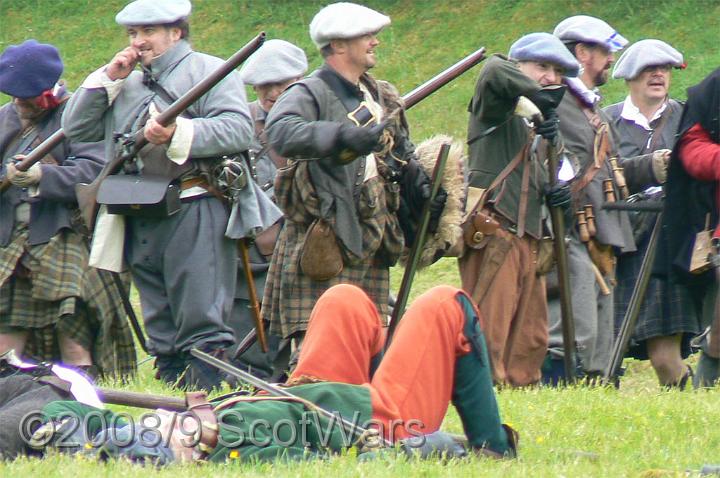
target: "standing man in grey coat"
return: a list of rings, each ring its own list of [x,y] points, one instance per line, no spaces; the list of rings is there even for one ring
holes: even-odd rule
[[[576,176],[571,186],[577,221],[570,234],[568,256],[577,347],[577,358],[581,373],[591,377],[599,375],[607,365],[613,345],[614,329],[613,287],[615,282],[615,263],[617,254],[636,250],[627,212],[603,210],[603,202],[625,198],[626,192],[621,164],[608,119],[599,108],[600,96],[596,89],[606,82],[616,53],[627,44],[627,40],[600,18],[580,15],[565,19],[557,25],[553,33],[564,43],[580,64],[582,73],[576,78],[564,78],[568,90],[557,110],[566,151],[573,164]],[[559,299],[551,295],[549,302],[550,356],[544,369],[547,382],[548,375],[557,376],[562,363],[562,337]],[[641,174],[646,170],[634,164],[627,164],[625,171],[626,175]]]
[[[361,287],[374,302],[381,317],[388,316],[389,268],[396,263],[405,245],[412,243],[413,228],[402,226],[416,219],[430,195],[430,180],[415,158],[401,99],[395,87],[368,74],[377,62],[378,33],[390,23],[390,18],[372,9],[352,3],[342,2],[329,5],[317,12],[310,25],[310,35],[325,60],[324,64],[311,75],[288,88],[274,105],[267,118],[267,132],[270,143],[280,154],[292,160],[287,168],[279,171],[275,192],[285,220],[270,266],[263,305],[263,317],[270,322],[271,332],[300,342],[304,336],[312,309],[323,292],[335,284],[348,283]],[[434,232],[447,195],[444,191],[436,199],[429,229]],[[314,246],[324,251],[311,259]],[[407,200],[414,192],[418,196]],[[410,183],[417,186],[405,188]]]
[[[179,188],[181,205],[176,213],[163,217],[106,215],[98,218],[94,241],[93,260],[100,267],[121,267],[123,253],[139,292],[150,350],[156,357],[157,376],[168,383],[208,389],[217,386],[222,378],[217,371],[189,355],[189,349],[196,347],[220,357],[234,343],[234,334],[228,323],[234,296],[237,270],[235,242],[225,237],[229,214],[222,202],[211,194],[205,171],[212,168],[224,155],[231,156],[248,149],[252,140],[252,127],[243,85],[237,73],[232,73],[190,107],[171,126],[162,126],[153,119],[154,110],[162,110],[221,65],[222,59],[193,51],[189,41],[190,1],[136,0],[117,13],[116,21],[126,29],[131,44],[116,54],[109,63],[90,75],[70,103],[63,118],[63,126],[68,137],[89,141],[105,140],[106,156],[112,157],[116,150],[115,135],[135,132],[144,126],[144,134],[149,143],[136,160],[125,167],[125,174],[137,174],[139,179],[162,178]],[[114,251],[98,252],[103,245]]]

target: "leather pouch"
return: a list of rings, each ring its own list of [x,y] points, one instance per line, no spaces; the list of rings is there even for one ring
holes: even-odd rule
[[[712,243],[712,239],[713,231],[709,229],[708,230],[704,230],[696,234],[692,250],[689,272],[693,274],[701,274],[711,268],[712,266],[711,258],[714,253],[714,249]]]
[[[616,260],[616,257],[612,246],[610,245],[601,244],[594,239],[591,239],[587,244],[588,252],[592,262],[593,262],[603,276],[614,276]]]
[[[179,187],[166,177],[151,175],[112,175],[103,180],[98,190],[97,203],[107,205],[108,213],[113,214],[158,218],[167,217],[179,211],[181,205]]]
[[[500,227],[499,222],[483,210],[473,212],[462,225],[463,235],[465,244],[469,247],[477,249],[482,247],[483,239],[487,236],[495,234]]]
[[[326,281],[338,275],[343,269],[343,263],[341,251],[335,234],[329,223],[323,219],[316,219],[310,226],[307,231],[300,259],[300,267],[304,274],[317,281]]]
[[[553,268],[555,263],[554,240],[550,237],[544,237],[538,241],[537,249],[536,268],[536,275],[540,276],[549,273]]]

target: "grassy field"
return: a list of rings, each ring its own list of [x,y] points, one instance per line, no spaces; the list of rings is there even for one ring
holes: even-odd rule
[[[639,476],[644,477],[686,476],[686,470],[698,470],[703,463],[720,463],[720,428],[716,428],[720,399],[718,391],[668,392],[660,391],[648,363],[628,361],[628,371],[619,390],[581,387],[559,390],[540,388],[498,391],[503,417],[521,432],[520,459],[503,462],[476,460],[446,464],[389,460],[358,464],[353,456],[342,456],[323,462],[282,465],[179,466],[146,472],[176,478],[201,475],[224,476],[335,476],[340,477],[390,475],[423,476],[498,476],[521,477]],[[392,16],[393,25],[382,33],[377,76],[392,81],[404,93],[482,45],[490,52],[506,52],[513,40],[531,31],[549,31],[566,16],[582,13],[603,17],[631,41],[660,37],[684,52],[689,68],[674,73],[672,96],[683,99],[687,87],[698,82],[720,63],[719,35],[720,2],[716,0],[634,0],[608,0],[601,2],[582,0],[484,0],[447,2],[432,0],[374,0],[366,3]],[[66,62],[65,80],[75,89],[85,76],[108,61],[127,41],[113,19],[124,0],[0,0],[0,50],[31,37],[58,45]],[[284,38],[306,49],[312,68],[321,62],[308,37],[307,25],[323,2],[292,0],[242,1],[196,0],[192,20],[192,37],[196,49],[227,58],[260,30],[266,30],[269,38]],[[477,73],[477,68],[410,111],[410,122],[416,142],[434,133],[446,133],[463,138],[467,121],[466,108]],[[44,461],[26,460],[0,464],[0,477],[49,476],[87,477],[133,475],[141,471],[125,463],[100,464],[56,455]],[[412,295],[442,283],[458,285],[459,281],[454,260],[444,259],[419,275]],[[143,392],[177,394],[153,380],[151,363],[141,364],[138,377],[132,383],[115,386]],[[612,80],[603,89],[608,104],[624,98],[624,84]],[[456,413],[450,410],[444,428],[454,432],[462,431]],[[393,288],[398,289],[402,269],[392,273]],[[0,104],[9,99],[0,95]]]

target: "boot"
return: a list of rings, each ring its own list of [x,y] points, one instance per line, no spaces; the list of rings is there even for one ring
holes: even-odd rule
[[[222,388],[222,381],[227,381],[232,387],[237,384],[236,380],[229,379],[226,373],[194,356],[190,356],[186,359],[187,367],[184,372],[180,377],[178,384],[180,388],[190,391],[204,390],[209,392],[216,388]],[[230,364],[230,358],[225,348],[216,344],[208,344],[200,350]]]
[[[180,376],[186,368],[185,360],[179,355],[175,354],[158,354],[155,359],[154,366],[156,370],[155,375],[156,380],[161,380],[172,387],[176,386]]]
[[[463,295],[457,296],[464,310],[465,316],[464,334],[471,343],[472,351],[456,360],[452,403],[456,408],[463,424],[464,431],[469,444],[476,453],[498,458],[505,457],[515,457],[517,453],[517,433],[508,426],[502,424],[493,386],[490,362],[484,337],[479,325],[479,321],[469,300]]]
[[[685,373],[675,382],[664,385],[664,389],[668,390],[677,389],[681,391],[685,391],[688,381],[692,382],[694,379],[694,374],[692,368],[688,365],[686,365],[687,368]]]
[[[701,355],[697,365],[695,374],[693,378],[693,388],[702,388],[714,386],[720,377],[720,359],[712,357],[701,351]]]

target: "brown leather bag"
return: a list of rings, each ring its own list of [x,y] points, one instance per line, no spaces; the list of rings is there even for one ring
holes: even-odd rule
[[[487,236],[495,234],[500,225],[498,221],[484,211],[480,210],[475,210],[461,226],[463,231],[463,236],[465,244],[471,248],[482,248],[483,239]]]
[[[605,276],[614,276],[616,257],[612,246],[610,245],[600,244],[596,239],[592,239],[587,243],[588,252],[592,261],[604,277]]]
[[[712,243],[713,230],[707,229],[696,234],[693,245],[691,259],[689,268],[689,272],[693,274],[701,274],[712,267],[711,258],[714,253],[714,249]]]
[[[548,274],[555,266],[555,261],[554,240],[550,237],[544,237],[537,242],[536,274],[539,276]]]
[[[343,269],[343,263],[341,251],[335,234],[329,223],[323,219],[316,219],[309,227],[306,233],[300,260],[300,267],[304,274],[317,281],[326,281],[338,275]]]

